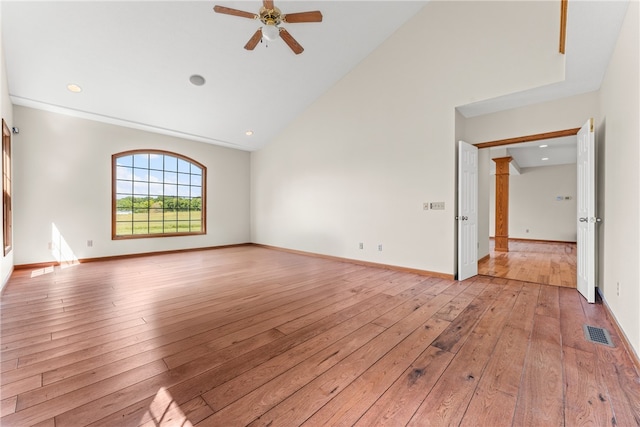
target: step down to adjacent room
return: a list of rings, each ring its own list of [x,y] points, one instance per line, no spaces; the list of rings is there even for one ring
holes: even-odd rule
[[[605,329],[588,325],[583,325],[586,340],[592,342],[606,345],[614,348],[609,332]]]

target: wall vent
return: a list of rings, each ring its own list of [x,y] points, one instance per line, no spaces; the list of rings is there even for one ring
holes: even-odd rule
[[[583,325],[586,340],[592,342],[606,345],[614,348],[609,332],[605,329],[587,325]]]

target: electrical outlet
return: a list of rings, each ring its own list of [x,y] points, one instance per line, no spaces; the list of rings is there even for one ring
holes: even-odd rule
[[[87,240],[87,247],[93,247],[93,240]]]
[[[621,283],[617,282],[617,296],[620,296],[620,284]]]
[[[360,242],[359,245],[359,249],[363,249],[363,247],[364,247],[362,242]]]
[[[378,251],[382,251],[383,249],[383,248],[382,244],[379,244],[378,247]]]

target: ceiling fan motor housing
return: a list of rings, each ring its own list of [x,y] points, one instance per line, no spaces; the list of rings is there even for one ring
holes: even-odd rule
[[[259,18],[262,23],[266,25],[271,25],[278,26],[282,21],[282,15],[280,10],[276,6],[272,9],[268,9],[263,6],[260,10]]]

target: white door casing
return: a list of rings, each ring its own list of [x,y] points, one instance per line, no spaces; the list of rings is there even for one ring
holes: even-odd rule
[[[596,225],[599,220],[596,215],[595,209],[596,205],[595,194],[595,143],[594,120],[590,119],[580,130],[577,135],[577,267],[577,288],[590,304],[595,302],[596,272]]]
[[[478,230],[477,226],[478,216],[478,148],[463,141],[459,141],[458,160],[458,212],[457,216],[458,238],[458,248],[457,255],[458,261],[457,272],[458,280],[464,280],[478,274]]]

